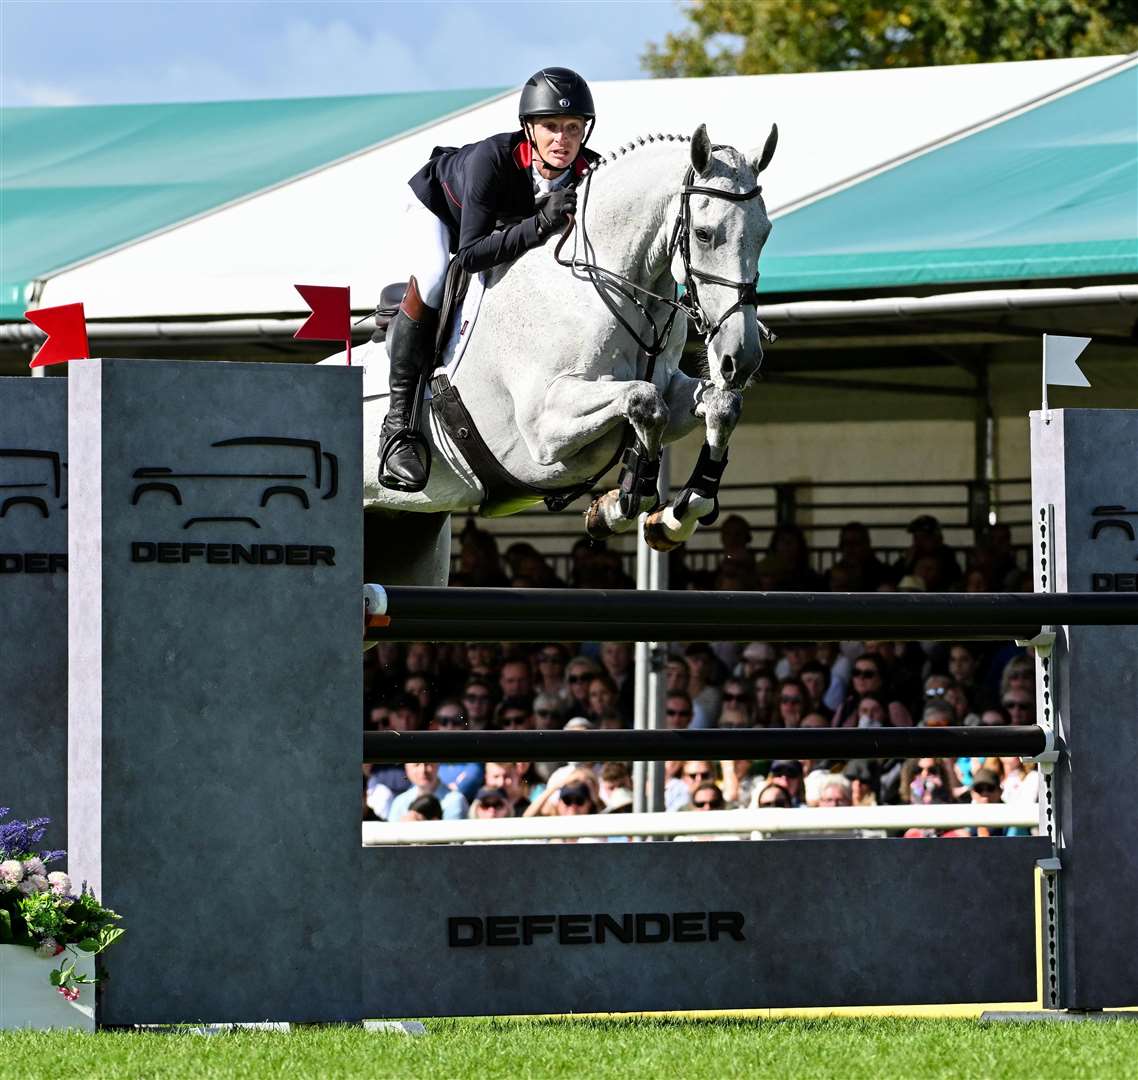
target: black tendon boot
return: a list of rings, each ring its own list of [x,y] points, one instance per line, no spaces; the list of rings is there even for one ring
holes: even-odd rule
[[[421,374],[433,363],[436,331],[439,311],[422,302],[416,280],[412,277],[401,305],[387,332],[387,348],[390,364],[390,398],[388,412],[381,429],[380,456],[380,483],[385,488],[406,492],[418,492],[426,487],[430,469],[429,450],[418,434],[410,430],[413,409],[416,404]]]

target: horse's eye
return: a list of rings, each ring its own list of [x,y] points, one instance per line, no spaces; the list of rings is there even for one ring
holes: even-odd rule
[[[706,228],[701,227],[694,229],[694,234],[697,240],[703,243],[709,243],[712,238],[712,231]]]

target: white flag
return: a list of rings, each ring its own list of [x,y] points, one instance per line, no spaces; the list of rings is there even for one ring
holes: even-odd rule
[[[1077,365],[1077,360],[1092,339],[1083,337],[1061,336],[1044,334],[1044,385],[1057,385],[1089,388],[1091,384]]]

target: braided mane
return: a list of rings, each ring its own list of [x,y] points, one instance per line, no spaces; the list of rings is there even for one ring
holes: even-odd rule
[[[691,143],[693,137],[689,135],[655,133],[649,133],[628,142],[607,155],[603,155],[590,167],[589,172],[595,172],[605,165],[616,162],[631,152],[648,145],[656,145],[666,143]],[[713,147],[713,149],[730,150],[738,159],[736,165],[745,160],[744,156],[733,147]]]
[[[601,156],[591,167],[590,171],[594,172],[606,164],[615,162],[630,152],[646,145],[668,142],[682,143],[691,141],[691,135],[684,135],[657,133],[638,137],[606,156]]]

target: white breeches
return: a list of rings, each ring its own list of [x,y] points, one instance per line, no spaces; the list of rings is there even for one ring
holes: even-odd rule
[[[407,276],[413,275],[417,281],[420,295],[426,304],[437,309],[441,307],[447,270],[451,256],[449,250],[449,233],[446,225],[438,218],[408,189],[406,202],[402,212],[396,217],[394,234],[389,241]]]

